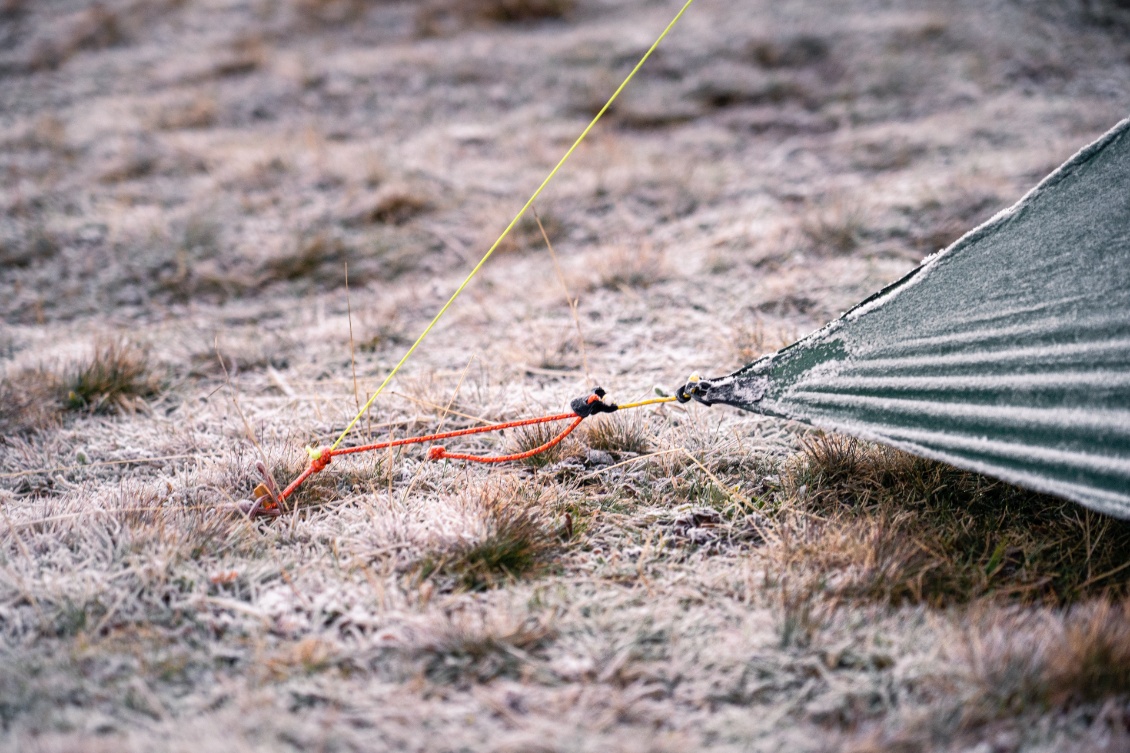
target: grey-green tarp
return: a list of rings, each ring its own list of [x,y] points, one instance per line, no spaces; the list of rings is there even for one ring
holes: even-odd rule
[[[1069,160],[1014,205],[923,262],[918,268],[811,335],[726,377],[688,384],[684,393],[706,403],[725,403],[858,436],[1079,502],[1101,512],[1130,518],[1130,120],[1126,120]]]

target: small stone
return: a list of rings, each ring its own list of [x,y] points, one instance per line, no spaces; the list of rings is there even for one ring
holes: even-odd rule
[[[614,464],[614,459],[612,455],[605,451],[591,449],[587,451],[586,457],[587,463],[591,466],[607,466]]]

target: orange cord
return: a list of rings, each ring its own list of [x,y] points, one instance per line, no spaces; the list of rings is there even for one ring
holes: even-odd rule
[[[437,445],[428,450],[427,460],[449,459],[483,463],[498,463],[525,459],[547,451],[560,443],[579,426],[584,419],[597,413],[608,413],[623,409],[673,401],[674,397],[656,398],[622,406],[601,402],[605,392],[598,387],[588,396],[571,402],[572,412],[519,420],[471,428],[345,448],[324,447],[318,450],[307,449],[311,458],[308,467],[281,492],[277,491],[264,468],[260,468],[267,482],[256,490],[257,499],[251,509],[251,515],[279,515],[284,502],[310,477],[324,470],[336,456],[346,455],[442,440],[572,419],[572,423],[554,438],[540,446],[523,452],[497,456],[478,456],[446,452],[445,447]]]
[[[476,456],[464,454],[448,453],[443,446],[435,446],[429,449],[427,456],[429,460],[452,459],[483,463],[496,463],[520,460],[535,456],[552,448],[565,439],[571,432],[577,428],[584,419],[577,416],[574,421],[563,431],[554,438],[540,446],[524,452],[498,456]]]
[[[508,422],[442,433],[419,436],[366,445],[335,449],[325,447],[311,453],[310,465],[280,493],[277,499],[280,503],[290,496],[311,476],[325,469],[335,456],[345,455],[442,440],[538,424],[560,421],[572,418],[577,419],[577,414],[573,412]],[[552,443],[555,444],[566,436],[567,432]],[[554,445],[543,448],[537,448],[538,453]],[[454,454],[445,457],[456,458]]]

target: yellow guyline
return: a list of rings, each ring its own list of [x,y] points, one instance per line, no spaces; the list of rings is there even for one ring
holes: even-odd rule
[[[632,403],[620,404],[617,406],[619,410],[623,410],[647,406],[648,405],[658,404],[672,402],[678,399],[674,396],[654,398]]]
[[[687,1],[600,110],[524,205],[498,238],[451,296],[400,360],[392,369],[378,388],[336,439],[329,449],[336,449],[388,385],[398,372],[484,265],[494,252],[597,123],[688,9],[694,0]]]

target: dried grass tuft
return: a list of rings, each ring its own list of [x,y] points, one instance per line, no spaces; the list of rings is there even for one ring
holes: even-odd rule
[[[309,22],[332,25],[339,24],[352,23],[361,20],[368,9],[368,3],[364,0],[295,0],[294,7],[300,17]]]
[[[416,30],[422,36],[440,36],[460,29],[483,24],[516,24],[567,19],[576,8],[576,0],[430,0],[422,5],[416,14]]]
[[[291,253],[281,254],[268,260],[261,272],[262,279],[267,282],[309,280],[320,282],[336,282],[343,279],[345,262],[349,255],[350,250],[343,238],[332,232],[323,230],[302,235],[298,238]]]
[[[965,727],[978,726],[999,718],[1021,714],[1028,709],[1064,708],[1130,694],[1130,601],[1111,602],[1107,599],[1098,599],[1058,613],[1041,610],[1016,612],[986,611],[974,615],[955,642],[955,658],[960,660],[974,685],[972,696],[963,713]]]
[[[342,285],[345,280],[344,263],[349,262],[349,284],[360,284],[373,279],[393,280],[417,267],[420,262],[420,248],[393,235],[366,243],[334,230],[322,228],[300,233],[290,248],[265,260],[256,275],[261,284],[280,283],[295,283],[325,287]]]
[[[584,444],[593,449],[614,453],[622,453],[645,454],[652,449],[652,437],[644,417],[635,411],[629,414],[619,413],[595,416],[584,423],[582,438]]]
[[[442,543],[437,550],[417,564],[419,580],[436,580],[441,587],[479,590],[495,586],[520,576],[534,573],[546,564],[560,546],[558,535],[550,524],[547,498],[537,490],[511,479],[468,492],[463,499],[477,525],[477,529],[453,541]]]
[[[784,577],[777,585],[776,591],[778,599],[777,609],[779,640],[782,649],[810,647],[826,620],[826,613],[830,608],[819,599],[818,585],[810,578],[794,578]]]
[[[644,244],[637,248],[617,246],[604,250],[597,258],[594,265],[600,287],[615,289],[645,289],[668,278],[669,271],[665,255],[650,244]]]
[[[60,387],[65,409],[100,414],[135,411],[143,399],[155,397],[160,391],[160,383],[154,374],[148,353],[139,346],[124,340],[110,340],[97,343],[89,360],[74,364],[63,376]]]
[[[841,199],[828,204],[811,206],[801,221],[800,230],[817,251],[824,251],[836,254],[847,254],[860,246],[867,226],[867,216],[863,209],[857,205]]]
[[[828,589],[838,595],[893,603],[922,602],[937,606],[987,597],[1067,603],[1098,593],[1130,594],[1130,573],[1121,567],[1130,557],[1130,524],[1083,510],[1077,505],[892,449],[823,433],[810,440],[782,477],[783,522],[775,555],[785,571],[822,573]]]
[[[791,332],[783,325],[778,327],[776,333],[768,332],[764,319],[759,315],[754,315],[753,319],[742,319],[735,323],[731,329],[727,343],[732,354],[738,362],[748,364],[767,354],[773,353],[793,343],[797,338],[795,329]]]
[[[401,187],[390,187],[380,191],[366,217],[370,222],[397,225],[402,225],[432,208],[432,203],[426,195],[412,189]]]
[[[215,75],[221,77],[238,76],[251,73],[263,67],[266,62],[268,53],[267,45],[259,34],[245,34],[237,37],[229,44],[225,54],[221,55],[213,65],[213,71]]]
[[[775,39],[761,39],[751,42],[748,49],[750,58],[760,66],[767,68],[789,68],[802,67],[820,62],[827,58],[831,49],[831,44],[827,39],[809,34],[801,34],[791,37]]]
[[[536,424],[530,426],[522,427],[516,430],[511,441],[514,453],[523,453],[541,446],[549,442],[563,430],[562,425],[558,424]],[[560,461],[569,453],[569,437],[567,439],[548,450],[525,459],[523,462],[530,467],[541,468]]]
[[[32,434],[58,424],[64,411],[104,414],[135,411],[148,399],[159,395],[162,386],[154,371],[147,351],[142,347],[124,340],[105,340],[97,342],[90,356],[61,370],[43,367],[21,370],[0,379],[0,435],[17,436]]]
[[[518,23],[554,19],[564,19],[575,10],[575,0],[471,0],[467,5],[469,14],[484,20],[499,23]]]
[[[556,372],[578,372],[582,369],[584,361],[575,331],[571,332],[559,325],[539,325],[526,328],[516,337],[508,342],[505,347],[506,357],[512,362],[521,364],[534,370],[546,370]]]
[[[1053,703],[1063,704],[1075,701],[1093,701],[1112,696],[1130,694],[1130,601],[1113,604],[1106,600],[1100,600],[1091,604],[1073,609],[1064,619],[1062,640],[1055,641],[1048,650],[1046,688]]]

